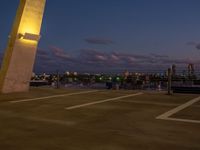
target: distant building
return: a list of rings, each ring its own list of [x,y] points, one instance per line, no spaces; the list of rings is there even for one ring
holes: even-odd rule
[[[125,79],[127,79],[127,78],[130,74],[128,70],[126,70],[123,74]]]
[[[172,76],[176,76],[176,65],[174,63],[172,66]]]
[[[190,76],[194,75],[194,64],[188,64],[188,76]]]

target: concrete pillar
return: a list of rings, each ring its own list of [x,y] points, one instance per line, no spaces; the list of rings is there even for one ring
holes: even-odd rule
[[[0,91],[1,93],[24,92],[29,90],[29,82],[31,78],[36,53],[38,44],[40,37],[40,32],[43,16],[46,0],[20,0],[19,6],[17,11],[16,16],[11,33],[9,37],[7,48],[5,52],[3,61],[0,72]]]

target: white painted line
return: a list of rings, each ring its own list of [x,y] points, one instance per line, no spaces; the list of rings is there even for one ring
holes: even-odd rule
[[[99,101],[88,103],[83,104],[79,105],[71,106],[72,107],[67,107],[64,109],[70,110],[79,108],[88,106],[98,104],[107,102],[112,101],[113,101],[125,98],[132,97],[139,95],[140,95],[144,94],[140,92],[140,93],[131,94],[127,95],[114,98],[107,99]]]
[[[76,124],[76,122],[68,121],[57,120],[51,119],[42,118],[34,117],[22,117],[20,118],[26,119],[32,121],[38,122],[42,122],[52,124],[56,124],[60,125],[71,126]]]
[[[181,122],[194,123],[198,123],[199,125],[200,121],[198,120],[183,119],[177,118],[169,117],[176,113],[190,106],[199,101],[200,101],[200,97],[196,97],[198,98],[195,98],[186,103],[179,106],[161,115],[155,118],[158,119],[166,120],[175,121]]]
[[[165,119],[182,110],[186,108],[199,101],[200,101],[200,97],[196,97],[198,98],[195,98],[186,103],[179,106],[161,115],[155,118],[158,119]]]
[[[169,117],[163,120],[177,121],[180,122],[195,123],[198,123],[199,125],[200,121],[199,120],[195,120],[183,119],[173,118]]]
[[[27,99],[12,101],[9,102],[11,103],[18,103],[25,102],[34,101],[48,99],[60,97],[70,96],[75,95],[85,94],[90,93],[98,92],[100,90],[90,90],[92,91],[88,91],[78,92],[72,93],[57,95],[49,96],[37,98]]]

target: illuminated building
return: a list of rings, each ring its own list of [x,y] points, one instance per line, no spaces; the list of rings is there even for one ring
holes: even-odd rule
[[[172,76],[176,76],[176,65],[174,63],[172,66]]]
[[[194,75],[194,64],[188,64],[188,76],[190,76]]]

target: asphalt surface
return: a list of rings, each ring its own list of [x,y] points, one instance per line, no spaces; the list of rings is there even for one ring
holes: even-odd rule
[[[108,90],[92,91],[90,89],[80,90],[66,89],[48,89],[36,88],[27,93],[20,93],[4,95],[0,93],[0,149],[3,150],[135,150],[200,150],[200,124],[187,122],[155,119],[156,117],[193,99],[200,95],[184,94],[165,95],[165,92],[147,92],[143,91],[143,95],[130,96],[142,91],[128,91],[123,90],[117,91]],[[200,121],[199,108],[200,110],[200,102],[198,102],[176,113],[172,117],[180,119],[196,120]],[[68,107],[80,105],[91,103],[93,105],[88,105],[67,111]],[[81,93],[86,91],[91,91],[90,93]],[[92,103],[97,101],[102,103]],[[128,95],[131,97],[123,97]],[[71,93],[78,93],[71,95]],[[22,100],[29,100],[27,101],[20,101]],[[17,103],[12,103],[14,101]]]

